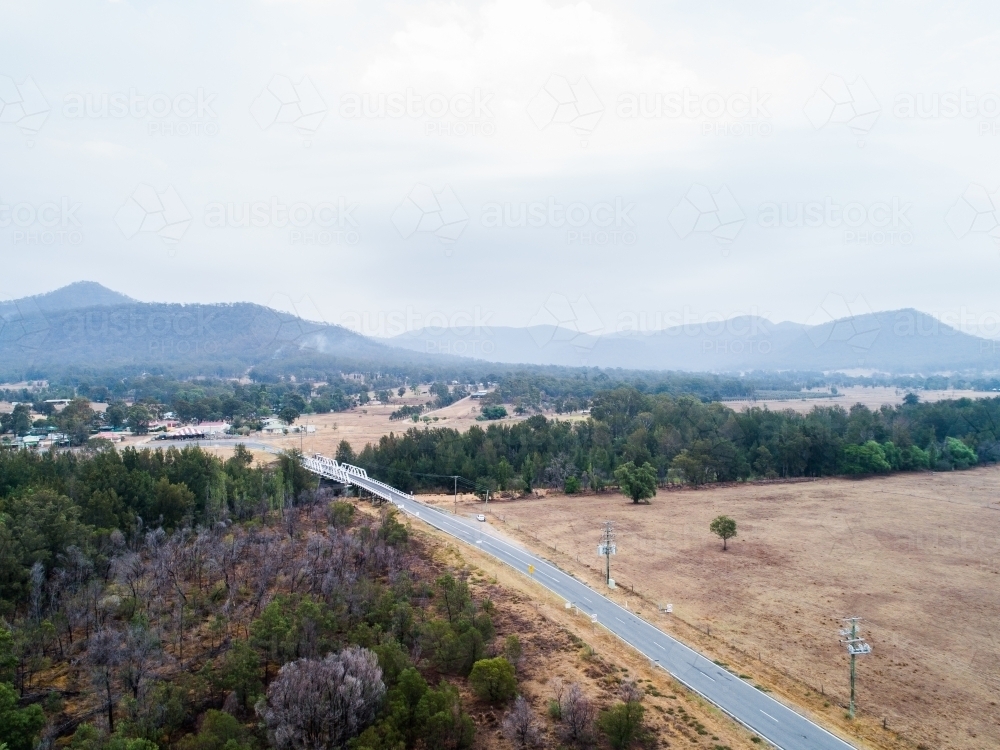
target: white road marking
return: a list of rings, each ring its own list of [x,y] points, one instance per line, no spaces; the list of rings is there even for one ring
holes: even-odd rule
[[[441,529],[446,531],[457,528],[465,530],[479,528],[471,524],[457,523],[453,522],[450,517],[442,512],[432,508],[424,508],[427,519],[434,518],[433,522],[429,520],[425,521],[431,523]],[[497,557],[508,562],[511,560],[518,561],[522,561],[526,558],[528,561],[538,565],[542,565],[540,559],[526,554],[522,550],[518,549],[507,543],[500,542],[494,546],[498,552]],[[817,725],[802,717],[807,722],[814,728],[821,732],[823,732],[837,743],[837,747],[843,750],[854,750],[849,745],[840,741],[828,732]],[[400,494],[399,496],[414,506],[412,510],[407,508],[411,512],[417,511],[413,514],[419,518],[421,513],[415,509],[423,506],[418,502],[413,502],[412,497]],[[650,639],[650,641],[663,650],[670,650],[670,648],[679,647],[682,653],[691,650],[686,647],[681,647],[681,644],[675,642],[669,648],[654,640]],[[654,632],[658,632],[649,624],[633,615],[633,619],[639,624],[643,626],[643,631],[650,629]],[[569,574],[564,571],[560,570],[556,567],[557,574],[564,576],[569,575],[571,578],[570,583],[574,584],[578,582]],[[758,709],[763,714],[776,723],[781,723],[776,718],[762,709]],[[691,664],[691,666],[714,682],[714,678]],[[563,582],[560,578],[556,578],[543,572],[544,575],[557,583]],[[729,681],[733,680],[726,674],[719,672]],[[672,674],[666,665],[659,665]],[[585,597],[579,597],[589,603],[591,601]],[[597,620],[596,613],[592,616],[595,623]],[[620,622],[625,623],[620,617],[616,617]],[[647,633],[645,637],[649,637],[652,633]],[[693,650],[691,655],[697,655]],[[602,595],[599,591],[596,595]],[[631,616],[631,612],[625,612]],[[746,684],[740,681],[741,685]],[[774,700],[766,698],[764,700]],[[571,584],[570,589],[574,588]],[[585,589],[589,592],[591,589]]]

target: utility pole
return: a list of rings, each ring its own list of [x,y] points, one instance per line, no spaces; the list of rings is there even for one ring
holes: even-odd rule
[[[601,542],[598,546],[598,555],[606,558],[606,581],[607,585],[611,586],[610,567],[610,559],[611,555],[616,554],[615,533],[612,521],[606,521]]]
[[[455,511],[455,515],[457,515],[457,482],[458,476],[453,476],[454,484],[454,497]]]
[[[860,635],[858,627],[859,617],[855,616],[843,620],[851,624],[849,628],[840,630],[840,634],[845,637],[841,642],[845,644],[850,657],[850,693],[849,718],[853,719],[855,715],[855,682],[856,676],[855,663],[857,655],[866,655],[871,653],[872,648]]]

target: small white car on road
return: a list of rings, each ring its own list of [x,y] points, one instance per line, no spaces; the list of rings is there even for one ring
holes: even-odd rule
[[[485,522],[486,518],[484,514],[478,514],[477,516],[477,520],[481,522]]]

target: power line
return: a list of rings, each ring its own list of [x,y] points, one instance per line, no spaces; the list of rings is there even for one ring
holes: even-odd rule
[[[610,576],[610,556],[616,554],[615,533],[612,521],[606,521],[604,527],[601,543],[598,546],[598,555],[606,558],[606,582],[609,587],[614,583]]]
[[[860,617],[855,616],[843,619],[850,624],[850,628],[840,630],[840,635],[845,637],[840,642],[845,644],[850,657],[850,693],[849,718],[853,719],[855,715],[855,661],[857,656],[871,654],[872,647],[860,636],[858,625]]]

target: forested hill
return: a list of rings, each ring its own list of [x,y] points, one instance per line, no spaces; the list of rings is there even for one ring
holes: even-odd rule
[[[370,338],[340,326],[310,320],[252,303],[182,305],[140,302],[91,282],[82,282],[42,295],[0,303],[0,380],[51,379],[74,373],[131,375],[147,372],[178,377],[243,375],[252,367],[265,374],[323,378],[332,371],[405,372],[410,379],[485,380],[488,376],[520,369],[582,373],[599,367],[630,373],[676,371],[724,373],[874,371],[899,375],[996,372],[1000,351],[995,342],[967,334],[916,310],[900,310],[827,320],[819,325],[776,324],[762,318],[743,316],[720,322],[677,326],[651,331],[593,335],[554,325],[513,328],[491,326],[417,330],[389,339]]]
[[[134,374],[146,371],[182,376],[202,375],[239,376],[254,368],[325,372],[338,368],[345,370],[376,370],[391,366],[416,367],[433,359],[429,356],[387,347],[342,327],[306,321],[296,316],[254,304],[196,305],[126,302],[77,307],[49,306],[29,300],[0,304],[0,378],[15,382],[26,378],[55,377],[68,373],[105,373]],[[449,358],[437,358],[435,362],[447,363]]]
[[[1000,398],[976,400],[964,399],[924,404],[911,395],[903,405],[873,411],[859,404],[847,410],[840,407],[817,407],[805,415],[791,411],[775,412],[757,408],[738,413],[721,403],[705,403],[689,396],[649,395],[628,387],[595,394],[591,419],[572,423],[536,416],[517,424],[496,424],[462,433],[447,429],[411,429],[403,434],[382,437],[377,445],[369,445],[356,456],[342,443],[340,457],[357,463],[378,478],[407,490],[450,486],[443,477],[459,475],[485,488],[524,491],[535,486],[597,488],[620,483],[621,466],[648,467],[657,482],[697,484],[758,478],[872,474],[899,471],[962,469],[1000,460]]]

